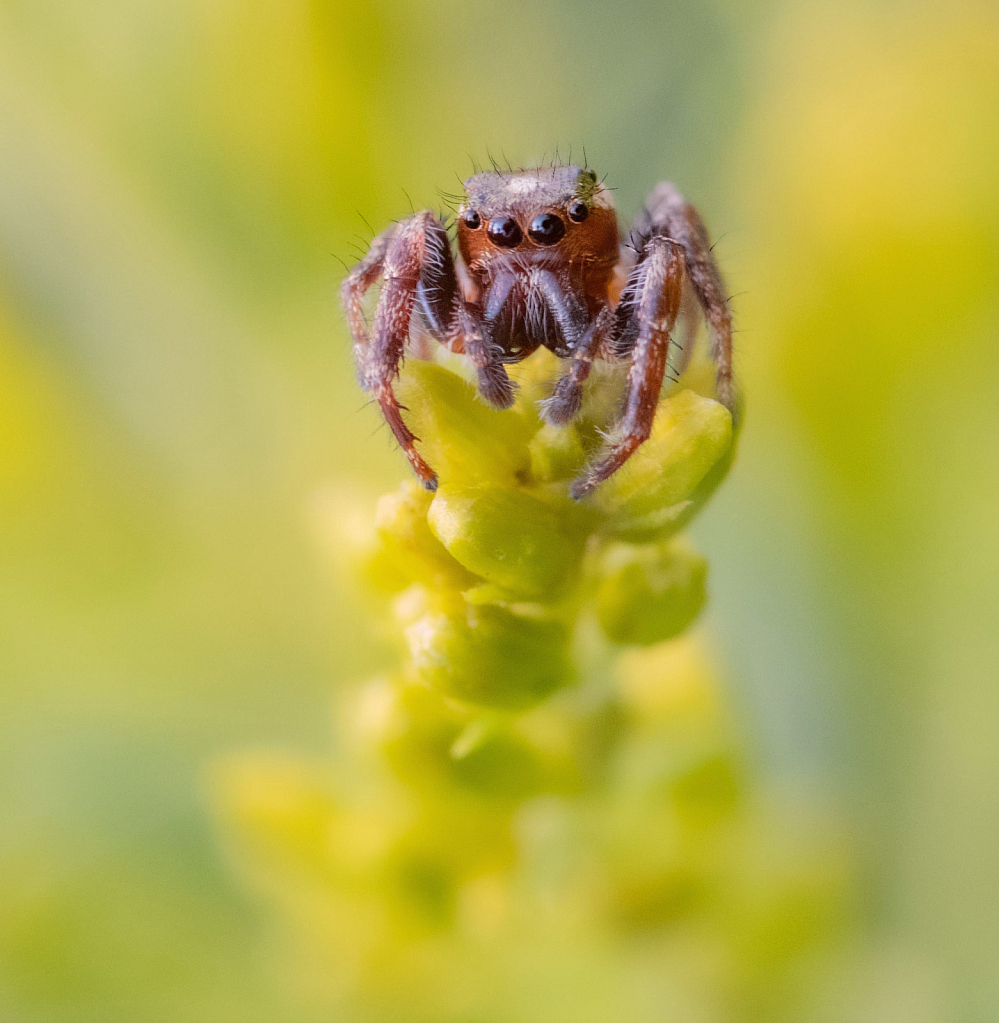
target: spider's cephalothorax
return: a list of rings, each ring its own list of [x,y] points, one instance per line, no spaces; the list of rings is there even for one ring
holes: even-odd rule
[[[404,358],[414,306],[430,334],[454,352],[466,353],[475,368],[481,395],[500,409],[512,404],[514,388],[503,365],[525,358],[542,346],[571,362],[542,409],[546,421],[558,425],[568,423],[580,408],[582,387],[594,358],[630,360],[627,391],[621,418],[604,455],[573,482],[570,493],[579,498],[617,470],[649,435],[665,374],[670,343],[678,319],[686,320],[685,337],[693,339],[699,306],[711,332],[718,398],[732,409],[731,319],[723,286],[701,218],[672,185],[663,183],[652,192],[634,225],[627,246],[621,245],[611,196],[592,171],[575,166],[483,173],[468,178],[457,218],[457,263],[444,226],[431,211],[423,211],[376,236],[368,253],[343,282],[342,293],[363,386],[371,390],[395,436],[427,489],[436,490],[438,476],[419,454],[391,386]],[[379,276],[385,278],[369,335],[362,308],[363,295]],[[697,302],[684,302],[686,281]]]

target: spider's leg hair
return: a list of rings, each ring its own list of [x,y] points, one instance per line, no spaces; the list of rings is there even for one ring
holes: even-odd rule
[[[376,233],[370,223],[360,210],[355,210],[357,215],[369,230],[371,238],[365,239],[366,244],[369,243]]]

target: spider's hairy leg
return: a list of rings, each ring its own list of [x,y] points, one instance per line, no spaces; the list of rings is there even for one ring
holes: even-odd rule
[[[552,395],[540,404],[542,418],[548,423],[558,426],[567,424],[577,415],[581,407],[583,385],[589,375],[593,360],[604,348],[614,324],[614,316],[610,306],[603,306],[575,347],[573,357],[568,370],[557,382]]]
[[[416,437],[404,422],[401,408],[392,386],[404,359],[414,305],[418,296],[433,333],[433,316],[443,308],[441,295],[456,294],[458,284],[442,285],[439,278],[447,276],[447,266],[453,271],[453,263],[441,262],[440,235],[444,230],[431,212],[422,212],[400,223],[387,234],[378,269],[358,267],[357,285],[346,281],[342,292],[353,332],[356,321],[363,329],[363,318],[360,314],[360,286],[369,276],[372,283],[380,270],[384,278],[367,346],[364,332],[354,332],[355,348],[362,347],[360,365],[365,384],[372,392],[391,430],[426,489],[436,490],[437,475],[415,449]]]
[[[733,413],[736,399],[732,363],[732,321],[723,280],[713,255],[707,231],[696,209],[686,201],[674,185],[661,182],[648,197],[645,208],[635,222],[635,234],[647,238],[663,235],[682,244],[687,277],[703,310],[710,333],[718,399]]]
[[[361,386],[365,389],[369,389],[366,372],[368,338],[368,332],[363,309],[364,296],[382,272],[387,250],[397,230],[395,225],[374,238],[366,255],[348,274],[341,284],[341,299],[353,341],[353,352]]]
[[[665,238],[655,237],[647,243],[643,260],[636,266],[632,280],[634,299],[632,317],[637,325],[637,335],[631,355],[624,412],[614,431],[611,446],[605,457],[590,467],[574,480],[570,488],[570,495],[576,499],[584,496],[619,469],[650,435],[666,370],[670,337],[680,310],[684,264],[679,245]]]

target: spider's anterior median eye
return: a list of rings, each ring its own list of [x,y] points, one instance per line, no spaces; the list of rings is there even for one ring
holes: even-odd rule
[[[473,230],[478,229],[481,225],[481,221],[479,215],[475,209],[467,209],[462,215],[462,221],[466,227]]]
[[[588,217],[589,210],[585,202],[579,201],[574,201],[569,207],[568,211],[570,219],[578,223],[583,221]]]
[[[522,232],[515,219],[509,216],[499,216],[491,219],[487,230],[490,240],[499,247],[511,248],[517,246],[522,239]]]
[[[565,226],[562,220],[556,215],[546,212],[535,217],[530,225],[529,232],[530,237],[537,243],[543,245],[551,245],[556,243],[564,236]]]

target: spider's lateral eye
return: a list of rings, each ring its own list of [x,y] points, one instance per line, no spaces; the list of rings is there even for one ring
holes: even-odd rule
[[[595,184],[597,181],[597,175],[595,171],[589,169],[584,172],[585,176],[589,179],[591,183]]]
[[[481,225],[481,221],[478,212],[473,209],[467,209],[462,215],[462,221],[466,227],[473,230],[478,229]]]
[[[589,213],[588,205],[581,201],[576,201],[569,205],[568,211],[570,219],[578,223],[584,221],[587,217]]]
[[[509,216],[493,217],[489,223],[487,230],[490,240],[499,247],[510,248],[517,246],[522,240],[522,231],[514,218]]]
[[[536,243],[544,245],[551,245],[556,243],[565,235],[565,226],[561,218],[551,213],[544,213],[535,217],[531,223],[529,230],[529,235]]]

